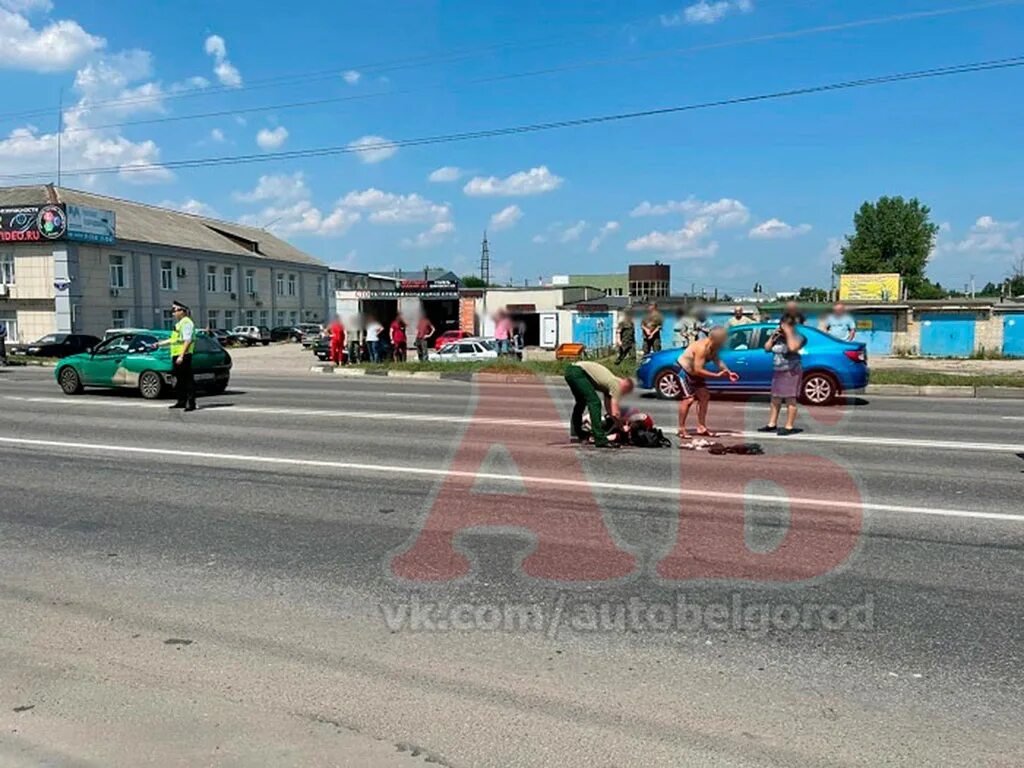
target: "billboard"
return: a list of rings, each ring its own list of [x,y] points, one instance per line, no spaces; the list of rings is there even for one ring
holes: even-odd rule
[[[113,212],[74,205],[54,204],[0,207],[0,242],[37,242],[63,240],[92,243],[104,243],[111,244],[115,242],[115,217]]]
[[[67,228],[66,239],[79,242],[111,244],[115,242],[115,213],[108,210],[103,210],[72,204],[66,204]]]
[[[840,276],[840,292],[839,297],[841,301],[861,301],[894,302],[899,301],[902,296],[902,280],[900,275],[896,273],[879,273],[877,274],[844,274]]]
[[[35,206],[0,207],[0,242],[37,242],[62,239],[67,229],[66,213],[61,205],[37,205]]]

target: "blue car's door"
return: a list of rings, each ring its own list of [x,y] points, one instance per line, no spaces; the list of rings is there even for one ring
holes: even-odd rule
[[[770,386],[772,371],[772,356],[763,350],[762,329],[757,326],[737,326],[729,330],[726,344],[718,355],[724,364],[740,376],[740,380],[733,384],[726,379],[711,380],[711,387],[718,389],[748,389],[753,388],[762,389]]]

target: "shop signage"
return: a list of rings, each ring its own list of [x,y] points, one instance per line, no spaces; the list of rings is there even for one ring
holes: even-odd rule
[[[79,242],[113,244],[115,240],[115,215],[113,211],[96,209],[67,203],[66,207],[67,217],[67,230],[66,239]]]
[[[67,229],[66,213],[61,205],[42,205],[38,206],[4,207],[0,208],[0,242],[36,242],[61,239],[65,234]]]
[[[536,313],[536,304],[510,304],[505,306],[506,312],[515,313]]]

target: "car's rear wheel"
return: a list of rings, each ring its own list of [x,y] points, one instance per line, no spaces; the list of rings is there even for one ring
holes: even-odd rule
[[[269,340],[265,340],[261,342],[263,346],[267,346],[271,343],[270,342]]]
[[[63,392],[67,395],[74,395],[81,394],[83,390],[82,383],[80,377],[75,369],[69,366],[66,366],[60,370],[58,377],[58,382]]]
[[[225,393],[228,387],[229,383],[228,381],[219,381],[212,385],[208,388],[208,392],[213,395],[221,395]]]
[[[146,371],[139,376],[139,390],[143,398],[151,400],[159,399],[162,395],[164,390],[164,382],[161,376],[157,373],[153,371]]]
[[[834,376],[824,372],[812,372],[804,376],[801,390],[802,400],[806,403],[812,405],[828,405],[834,402],[839,393],[839,388]]]
[[[682,388],[677,374],[671,370],[664,370],[657,374],[654,383],[654,388],[659,398],[669,400],[678,400],[682,394]]]

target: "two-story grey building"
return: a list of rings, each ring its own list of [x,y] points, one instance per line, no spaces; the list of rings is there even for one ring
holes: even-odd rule
[[[324,322],[334,308],[328,266],[262,229],[51,185],[0,188],[0,322],[7,326],[10,340],[28,341],[52,332],[76,332],[100,335],[107,329],[122,327],[168,327],[172,322],[168,307],[175,298],[189,305],[197,322],[206,327],[230,329],[237,325],[283,326],[306,322]]]

